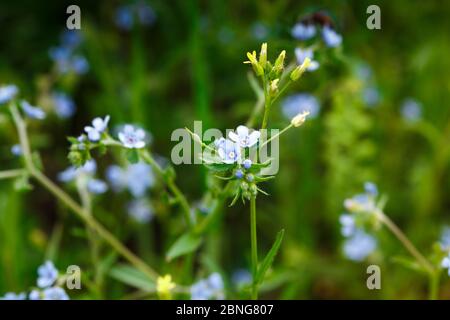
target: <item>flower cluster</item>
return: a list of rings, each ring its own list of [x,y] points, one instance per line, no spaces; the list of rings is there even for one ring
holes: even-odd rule
[[[52,261],[46,261],[43,265],[39,266],[38,270],[37,287],[32,289],[28,295],[28,300],[69,300],[68,295],[62,287],[58,285],[59,274]],[[21,293],[17,294],[13,293],[6,293],[0,300],[25,300],[27,297],[27,293]]]
[[[378,195],[378,190],[375,184],[367,181],[364,186],[365,188],[365,192],[354,196],[344,201],[344,207],[351,213],[345,213],[340,216],[339,220],[341,224],[341,233],[346,240],[343,245],[343,250],[346,257],[354,261],[362,261],[376,249],[377,245],[377,240],[371,235],[366,232],[364,228],[367,224],[377,222],[376,218],[374,214],[377,207],[376,199]]]
[[[99,179],[93,178],[96,172],[97,166],[95,160],[89,160],[83,165],[79,167],[71,166],[58,174],[58,179],[62,182],[68,183],[74,181],[80,183],[83,188],[87,188],[88,191],[94,194],[101,194],[107,191],[108,187],[106,183]]]
[[[324,42],[328,47],[335,47],[339,46],[342,42],[342,36],[332,27],[331,20],[329,17],[321,13],[318,13],[311,16],[306,17],[294,25],[291,30],[291,34],[295,39],[303,41],[309,40],[315,37],[319,28],[321,29],[321,35]]]
[[[190,291],[192,300],[223,300],[225,297],[224,288],[224,284],[222,278],[219,273],[213,273],[207,278],[199,281],[191,286]]]
[[[143,1],[139,1],[139,2],[131,4],[121,6],[116,10],[115,17],[115,23],[120,29],[128,31],[132,29],[133,25],[136,23],[146,26],[152,25],[156,19],[156,15],[153,8]]]
[[[84,56],[76,53],[79,46],[82,41],[82,38],[80,32],[75,30],[70,30],[62,33],[60,46],[56,47],[52,47],[49,51],[50,58],[55,62],[57,72],[61,74],[75,73],[76,74],[85,74],[89,69],[89,64]]]

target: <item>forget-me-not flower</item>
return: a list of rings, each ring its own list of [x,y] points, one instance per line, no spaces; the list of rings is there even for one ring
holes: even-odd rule
[[[13,85],[5,85],[0,87],[0,104],[3,104],[8,102],[13,99],[14,99],[18,92],[18,90],[17,86]]]
[[[320,65],[319,62],[315,61],[314,58],[314,53],[312,49],[310,48],[303,49],[301,48],[296,48],[295,50],[295,54],[297,61],[298,65],[302,65],[306,58],[310,58],[310,62],[306,69],[308,71],[314,71],[318,69]]]
[[[215,141],[215,146],[216,144],[218,154],[222,161],[223,162],[227,164],[232,164],[240,161],[240,157],[241,153],[238,143],[228,139],[224,139],[223,137]]]
[[[144,196],[147,190],[154,185],[155,180],[153,172],[151,166],[142,162],[134,164],[129,164],[125,170],[118,166],[114,165],[109,167],[106,172],[106,176],[112,187],[117,193],[125,188],[129,188],[128,189],[133,196],[137,198]]]
[[[341,233],[344,237],[348,237],[353,235],[355,233],[356,229],[356,225],[355,220],[353,216],[349,214],[342,214],[339,218],[339,220],[341,224]]]
[[[108,114],[104,119],[97,117],[92,121],[92,126],[86,126],[83,130],[87,133],[89,141],[95,142],[99,141],[101,139],[101,135],[107,128],[110,117]]]
[[[379,103],[380,99],[380,94],[377,88],[371,86],[364,89],[362,93],[362,96],[364,103],[370,107],[372,107]]]
[[[312,24],[307,24],[300,22],[296,24],[295,24],[291,31],[291,35],[296,39],[301,40],[307,40],[315,36],[316,32],[316,27]]]
[[[375,238],[361,230],[358,229],[354,234],[354,235],[347,239],[344,243],[343,250],[346,257],[351,260],[356,261],[362,261],[368,256],[375,250],[377,246],[377,242]]]
[[[342,35],[338,34],[335,30],[328,26],[324,26],[322,30],[322,36],[325,43],[328,47],[335,47],[339,46],[342,42]]]
[[[153,209],[151,205],[147,200],[143,199],[136,199],[132,201],[131,201],[128,206],[128,212],[129,216],[133,218],[136,222],[142,223],[146,223],[152,220],[153,216],[154,216]]]
[[[401,113],[403,117],[406,121],[410,123],[414,123],[420,120],[422,116],[422,105],[416,100],[411,98],[407,98],[403,103],[401,109]]]
[[[126,148],[135,149],[143,148],[146,145],[145,138],[146,135],[144,130],[139,128],[135,128],[134,126],[130,125],[125,125],[122,130],[118,134],[119,139]]]
[[[43,299],[41,300],[69,300],[69,298],[67,294],[63,288],[59,287],[52,287],[45,289],[43,292]]]
[[[38,268],[38,273],[37,286],[40,288],[46,288],[51,286],[54,284],[58,277],[58,271],[55,267],[52,261],[46,261],[45,263]]]
[[[56,92],[52,94],[52,98],[56,114],[61,118],[63,119],[70,118],[74,114],[76,109],[74,101],[66,94],[62,92]]]
[[[252,274],[246,269],[239,269],[235,271],[234,271],[231,278],[232,283],[238,288],[251,284],[252,280]]]
[[[233,141],[243,148],[251,147],[258,143],[258,141],[260,137],[260,133],[258,130],[254,130],[250,133],[250,129],[245,126],[241,125],[236,128],[235,132],[231,131],[230,131],[228,135],[229,139]]]
[[[108,185],[103,181],[99,179],[98,179],[90,178],[87,183],[87,187],[88,191],[94,194],[100,194],[105,193],[108,189]]]
[[[82,174],[91,175],[95,174],[97,166],[95,160],[91,159],[91,160],[86,161],[86,163],[82,166],[78,168],[74,166],[71,166],[66,169],[58,174],[58,180],[62,182],[69,182],[75,179],[78,175]]]
[[[15,156],[21,156],[23,154],[22,149],[20,144],[14,144],[11,148],[11,153]]]
[[[29,118],[41,120],[46,118],[46,114],[41,108],[33,106],[26,101],[24,99],[22,102],[21,100],[21,105],[22,109],[24,112]]]
[[[219,273],[213,273],[206,279],[201,280],[198,282],[192,285],[190,290],[191,294],[191,300],[207,300],[211,299],[222,300],[225,298],[224,291],[224,286],[223,281]]]
[[[12,292],[8,292],[2,297],[0,297],[0,300],[25,300],[26,298],[26,294],[24,293],[19,293],[17,294]]]
[[[316,97],[308,93],[301,93],[297,94],[294,94],[287,97],[282,101],[282,111],[285,117],[289,119],[293,118],[300,113],[309,112],[309,117],[314,118],[318,116],[320,110],[320,106],[319,102]]]

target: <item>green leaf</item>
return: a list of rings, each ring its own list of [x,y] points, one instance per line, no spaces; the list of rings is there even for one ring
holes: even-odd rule
[[[147,291],[151,291],[155,290],[155,285],[153,281],[147,276],[143,273],[134,267],[130,265],[125,264],[121,264],[112,268],[109,273],[110,276],[115,279],[130,286]]]
[[[137,150],[135,149],[129,149],[131,150],[127,150],[126,156],[128,161],[133,164],[137,163],[139,160],[139,155]]]
[[[284,234],[284,229],[282,229],[282,230],[278,232],[276,239],[274,243],[268,253],[259,267],[255,279],[255,283],[260,284],[264,279],[265,275],[267,271],[271,266],[276,255],[280,247]]]
[[[177,257],[190,253],[197,249],[200,245],[202,241],[202,237],[193,233],[186,233],[177,239],[167,252],[166,257],[167,260],[170,261]]]
[[[393,262],[399,264],[408,269],[421,273],[427,273],[427,270],[421,265],[414,260],[413,260],[409,258],[400,256],[395,256],[397,257],[393,257],[392,260]]]
[[[211,170],[215,172],[224,172],[230,170],[235,166],[234,164],[216,163],[212,163],[208,164],[205,164],[206,167]]]

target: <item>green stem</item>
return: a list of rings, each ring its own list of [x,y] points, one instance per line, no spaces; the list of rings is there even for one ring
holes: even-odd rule
[[[25,173],[26,173],[26,170],[22,169],[12,169],[10,170],[0,171],[0,180],[4,179],[15,178],[20,176]]]
[[[270,112],[271,103],[270,98],[270,93],[269,89],[270,89],[265,76],[264,74],[263,79],[264,101],[264,111],[263,120],[262,124],[261,129],[263,129],[267,128],[269,114]]]
[[[273,140],[275,139],[284,133],[288,130],[293,127],[293,124],[290,124],[276,134],[267,140],[263,143],[261,144],[260,148],[262,148]]]
[[[437,300],[439,296],[439,280],[440,276],[439,272],[434,272],[434,273],[430,275],[429,284],[430,289],[428,290],[430,291],[429,295],[429,299],[432,300]]]
[[[258,294],[257,287],[256,278],[258,267],[257,243],[256,215],[256,196],[252,195],[250,199],[250,215],[251,237],[251,248],[252,270],[252,292],[251,297],[254,301],[258,299]]]
[[[380,221],[393,233],[406,249],[417,261],[420,264],[427,270],[430,275],[432,275],[435,273],[435,269],[431,263],[422,255],[407,237],[393,221],[380,210],[379,209],[376,213]]]
[[[90,227],[96,231],[100,237],[104,239],[108,244],[127,260],[151,279],[156,280],[159,274],[128,249],[112,234],[93,217],[89,215],[86,211],[67,194],[35,167],[32,161],[30,148],[27,134],[25,124],[18,111],[16,105],[10,105],[10,109],[15,125],[16,125],[23,154],[25,160],[26,168],[32,177],[35,179],[45,188],[71,210]]]

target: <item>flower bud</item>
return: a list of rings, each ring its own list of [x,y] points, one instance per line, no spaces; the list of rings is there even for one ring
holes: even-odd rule
[[[263,43],[261,47],[259,59],[259,65],[264,69],[266,65],[267,59],[267,43]]]
[[[291,123],[294,127],[298,127],[302,125],[305,122],[306,118],[310,113],[309,111],[304,111],[298,114],[293,118],[292,117]]]
[[[290,79],[293,81],[297,81],[305,71],[308,66],[310,65],[311,61],[309,58],[305,58],[305,59],[301,65],[296,67],[291,73],[290,75]]]
[[[279,55],[276,60],[274,66],[274,71],[277,73],[281,73],[284,68],[284,62],[286,54],[286,52],[284,49]]]
[[[269,86],[270,92],[273,95],[277,93],[278,91],[278,87],[279,79],[276,79],[270,82],[270,88]]]
[[[264,70],[261,66],[256,57],[256,51],[251,52],[253,53],[247,52],[247,58],[250,60],[243,62],[246,63],[250,63],[252,66],[255,72],[258,76],[260,76],[264,74]]]

